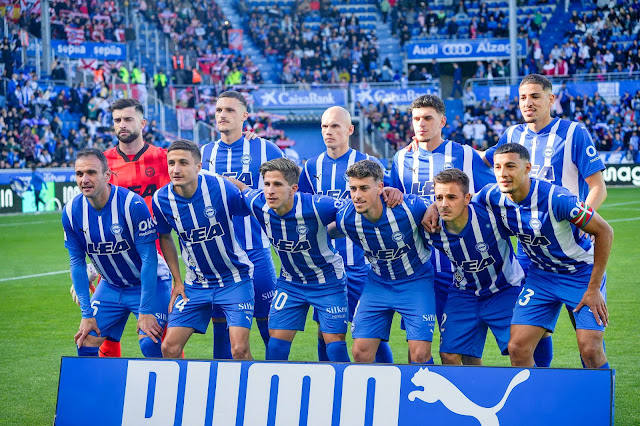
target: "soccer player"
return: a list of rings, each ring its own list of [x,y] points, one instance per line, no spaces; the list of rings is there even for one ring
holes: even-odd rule
[[[350,148],[349,139],[354,130],[349,112],[342,107],[336,106],[328,109],[323,113],[321,121],[321,129],[324,142],[327,148],[326,152],[308,160],[304,166],[299,181],[299,192],[331,196],[337,199],[350,199],[346,170],[357,161],[374,158]],[[349,321],[352,321],[355,308],[371,266],[366,262],[362,248],[355,244],[348,238],[334,240],[333,244],[343,259],[347,280],[347,290],[349,310]],[[376,358],[376,362],[393,363],[393,356],[388,342],[384,341],[380,344]],[[318,354],[320,362],[328,360],[324,341],[320,332],[318,338]]]
[[[432,246],[446,255],[455,267],[454,284],[451,288],[445,305],[441,327],[441,344],[440,348],[443,364],[459,365],[462,361],[480,363],[485,343],[487,328],[491,328],[502,354],[507,355],[513,307],[520,291],[524,273],[515,256],[509,232],[498,218],[481,203],[471,201],[468,176],[459,169],[446,169],[435,176],[435,203],[441,218],[440,232],[424,235]]]
[[[267,360],[287,360],[296,332],[304,330],[309,306],[313,306],[318,313],[320,328],[325,342],[328,359],[335,362],[350,362],[345,339],[347,329],[348,309],[345,272],[342,259],[329,241],[327,226],[334,221],[342,202],[331,197],[297,192],[300,170],[292,160],[281,158],[263,163],[259,169],[264,185],[264,190],[253,189],[238,180],[232,180],[242,191],[246,203],[278,253],[281,261],[281,274],[276,283],[276,290],[269,313],[269,326],[270,338],[267,350]]]
[[[243,126],[248,116],[247,101],[241,93],[234,91],[227,91],[220,94],[216,103],[215,117],[217,128],[221,135],[221,139],[203,146],[201,150],[202,154],[203,170],[234,178],[254,189],[260,189],[264,186],[259,171],[260,165],[272,159],[283,157],[281,150],[274,144],[264,139],[250,140],[243,136]],[[268,240],[255,219],[251,216],[233,218],[235,231],[242,247],[247,253],[254,267],[255,308],[254,314],[259,331],[266,347],[268,345],[269,335],[267,318],[275,287],[276,276]],[[217,312],[214,321],[214,359],[229,358],[227,326],[220,318],[221,314]]]
[[[205,334],[215,306],[221,307],[228,324],[233,359],[252,359],[249,344],[249,334],[253,316],[253,265],[237,241],[231,216],[249,214],[236,187],[221,177],[198,174],[202,167],[200,150],[195,143],[184,140],[177,140],[170,145],[167,152],[168,167],[171,183],[158,190],[154,195],[153,208],[158,227],[162,251],[174,277],[174,288],[171,296],[168,328],[162,347],[163,355],[168,358],[180,357],[185,344],[194,332]],[[183,261],[187,269],[185,281],[181,278],[177,252],[171,233],[172,228],[177,232],[180,242]]]
[[[484,159],[489,166],[493,166],[493,158],[496,148],[506,143],[519,143],[529,150],[532,165],[531,176],[566,188],[573,194],[577,196],[596,211],[606,199],[607,191],[602,172],[605,168],[604,163],[599,157],[591,137],[584,125],[564,119],[551,117],[551,107],[555,101],[551,81],[543,75],[531,74],[524,77],[519,86],[519,107],[524,119],[524,123],[509,127],[502,135],[497,145],[488,149],[485,153]],[[536,366],[549,367],[553,357],[552,337],[547,333],[536,350]],[[529,263],[528,258],[519,246],[517,256],[526,273]],[[575,328],[575,322],[570,311],[570,316]]]
[[[336,231],[347,236],[362,248],[372,266],[357,306],[351,329],[354,340],[352,351],[355,362],[373,363],[380,341],[388,341],[393,314],[397,312],[401,314],[405,323],[411,363],[434,363],[431,354],[431,344],[435,322],[435,306],[433,286],[433,269],[430,262],[431,250],[426,246],[419,227],[427,208],[425,201],[413,194],[407,195],[401,204],[393,208],[382,203],[383,170],[379,163],[371,160],[362,160],[349,167],[346,173],[349,179],[349,188],[352,201],[339,211],[335,225],[330,227],[332,236]]]
[[[166,150],[145,143],[142,135],[142,131],[146,125],[143,106],[139,101],[133,98],[122,98],[113,102],[110,108],[113,118],[114,128],[118,143],[115,147],[108,149],[105,153],[109,167],[112,172],[110,183],[123,187],[135,192],[143,198],[150,212],[152,212],[152,197],[155,192],[170,181],[167,170]],[[100,348],[100,356],[117,357],[121,356],[120,342],[114,342],[107,339]],[[158,254],[158,276],[167,279],[171,278],[168,267],[162,257]]]
[[[533,352],[546,330],[553,332],[562,304],[567,306],[574,312],[578,345],[585,366],[589,368],[609,368],[603,345],[603,332],[608,323],[608,313],[605,301],[606,293],[605,270],[613,239],[613,230],[594,210],[565,188],[544,181],[529,177],[531,170],[529,151],[521,144],[507,143],[497,148],[493,155],[494,171],[498,183],[484,188],[477,196],[478,201],[484,201],[487,205],[517,237],[530,261],[525,284],[514,310],[509,348],[512,366],[534,366]],[[593,244],[590,236],[580,231],[590,234],[594,239]]]
[[[140,196],[126,189],[108,183],[111,174],[104,154],[94,148],[79,152],[75,164],[76,181],[82,193],[65,205],[62,218],[65,235],[65,246],[69,251],[72,279],[82,312],[82,318],[78,332],[75,336],[79,356],[98,356],[99,347],[107,337],[119,342],[130,312],[138,316],[139,340],[142,353],[147,357],[162,357],[160,339],[166,320],[172,282],[157,276],[157,256],[155,246],[157,235],[154,221]],[[92,298],[89,297],[89,283],[85,260],[86,253],[103,278]]]
[[[422,95],[411,103],[412,123],[418,149],[413,149],[409,146],[398,151],[394,157],[391,172],[391,185],[408,194],[416,194],[429,201],[434,202],[434,177],[443,170],[450,168],[457,168],[464,171],[470,179],[470,190],[475,193],[488,183],[494,183],[495,179],[491,171],[483,162],[481,156],[469,146],[442,139],[442,129],[446,123],[444,102],[436,95]],[[453,283],[453,269],[447,257],[434,250],[431,261],[435,272],[436,313],[439,323],[441,319],[449,288]],[[478,363],[477,359],[467,363]]]

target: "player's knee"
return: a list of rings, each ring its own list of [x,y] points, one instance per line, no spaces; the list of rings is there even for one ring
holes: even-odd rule
[[[421,347],[419,348],[415,348],[410,351],[411,363],[423,364],[430,360],[431,359],[431,355],[428,350],[429,349]]]
[[[161,358],[163,355],[161,346],[161,342],[154,343],[152,339],[146,336],[139,340],[140,347],[142,354],[146,357],[157,358]]]
[[[603,346],[601,341],[595,340],[589,340],[587,341],[579,342],[579,346],[580,354],[586,367],[591,368],[597,368],[602,365],[606,361],[606,357]]]
[[[440,353],[442,364],[449,365],[460,365],[461,363],[461,357],[459,354],[455,354],[442,352]]]
[[[161,345],[161,350],[163,358],[180,358],[182,354],[182,349],[183,349],[180,345],[173,343],[168,339],[165,339]]]
[[[231,346],[231,351],[233,359],[241,359],[246,360],[251,359],[250,349],[249,342],[239,341],[241,342],[234,342]]]
[[[352,348],[352,353],[354,362],[361,363],[370,363],[374,362],[375,354],[370,351],[365,347],[361,345],[354,344]]]
[[[508,352],[512,359],[518,359],[525,358],[533,354],[529,349],[529,345],[522,341],[517,339],[512,338],[508,344]]]

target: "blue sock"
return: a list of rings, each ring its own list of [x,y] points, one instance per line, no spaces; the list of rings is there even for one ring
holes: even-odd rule
[[[150,357],[155,358],[162,358],[161,343],[159,339],[157,343],[153,342],[150,337],[146,336],[139,340],[139,344],[143,355],[148,358]]]
[[[551,362],[553,358],[553,344],[551,336],[549,336],[540,340],[534,352],[534,359],[536,366],[541,367],[550,367]]]
[[[226,322],[213,322],[213,359],[232,359],[231,348],[230,344],[229,335]]]
[[[95,357],[99,356],[99,347],[91,347],[83,346],[79,348],[77,348],[77,350],[78,356],[85,357],[91,356]]]
[[[270,338],[268,325],[268,321],[267,319],[261,320],[257,320],[256,318],[256,323],[258,327],[261,336],[266,348],[268,347],[268,343]]]
[[[609,363],[607,361],[606,363],[599,367],[597,368],[602,369],[610,369]]]
[[[327,347],[325,342],[323,338],[318,337],[317,349],[318,355],[318,360],[321,361],[329,361],[329,358],[327,354]]]
[[[393,363],[393,355],[389,343],[384,341],[381,341],[378,349],[376,354],[375,361],[377,363]]]
[[[345,341],[336,341],[326,345],[326,349],[327,355],[330,361],[335,362],[351,362],[348,354],[347,345]]]
[[[418,365],[434,365],[434,361],[432,356],[431,358],[424,363],[420,363],[414,362],[412,360],[411,364]]]
[[[288,360],[292,342],[290,342],[272,337],[271,336],[267,349],[266,360]]]

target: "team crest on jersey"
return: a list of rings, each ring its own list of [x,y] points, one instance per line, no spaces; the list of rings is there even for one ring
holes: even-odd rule
[[[241,158],[241,162],[243,165],[247,165],[251,163],[252,162],[252,158],[251,155],[247,154],[243,154]]]
[[[529,222],[530,227],[535,230],[537,230],[541,229],[542,225],[541,221],[540,220],[536,218],[532,218]]]
[[[297,225],[296,227],[296,231],[299,235],[303,236],[307,234],[309,230],[307,226],[305,225]]]
[[[456,271],[454,275],[454,279],[458,282],[461,282],[464,278],[462,274],[458,271]]]
[[[344,180],[347,182],[349,181],[349,177],[347,176],[346,171],[343,176]]]
[[[116,223],[114,224],[112,224],[110,228],[111,232],[115,235],[121,234],[123,230],[122,226]]]
[[[151,177],[155,175],[155,169],[152,167],[147,167],[145,170],[145,174],[147,177]]]
[[[475,245],[475,249],[479,252],[482,253],[487,252],[489,248],[488,244],[487,244],[483,242],[480,242]]]
[[[555,151],[553,147],[546,147],[543,152],[544,157],[549,158],[550,158],[554,155]]]
[[[204,209],[204,214],[206,217],[211,218],[215,216],[216,212],[216,210],[211,206],[209,206]]]
[[[447,162],[443,164],[443,168],[441,169],[445,170],[454,168],[453,167],[453,164],[449,162]]]
[[[397,231],[393,233],[392,236],[393,241],[398,242],[402,241],[404,238],[403,232]]]
[[[196,265],[194,260],[189,256],[188,259],[188,263],[191,267],[195,267]]]
[[[345,201],[341,199],[336,199],[334,202],[334,207],[338,209],[342,208],[345,204]]]

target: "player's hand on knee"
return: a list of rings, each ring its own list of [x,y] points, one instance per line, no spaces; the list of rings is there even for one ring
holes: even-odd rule
[[[91,331],[95,331],[98,337],[101,337],[101,332],[97,325],[97,322],[95,318],[83,318],[80,323],[79,330],[74,337],[74,341],[79,349],[81,348],[84,341]]]
[[[587,290],[584,294],[580,302],[576,307],[573,312],[579,312],[586,305],[591,311],[597,323],[600,325],[608,326],[608,310],[603,295],[597,290]]]
[[[138,322],[137,327],[145,334],[156,344],[161,337],[163,332],[163,328],[158,324],[156,317],[152,314],[139,314]]]
[[[422,219],[421,223],[424,228],[430,233],[440,232],[440,227],[438,222],[439,214],[435,203],[429,206]]]
[[[168,309],[168,312],[171,313],[173,309],[174,304],[177,299],[178,296],[180,295],[185,302],[185,303],[188,302],[188,298],[186,296],[184,284],[183,282],[178,282],[174,280],[174,285],[172,290],[171,297]]]
[[[388,208],[393,208],[402,203],[403,199],[403,193],[399,189],[390,187],[385,187],[382,192],[383,199],[387,204]]]

